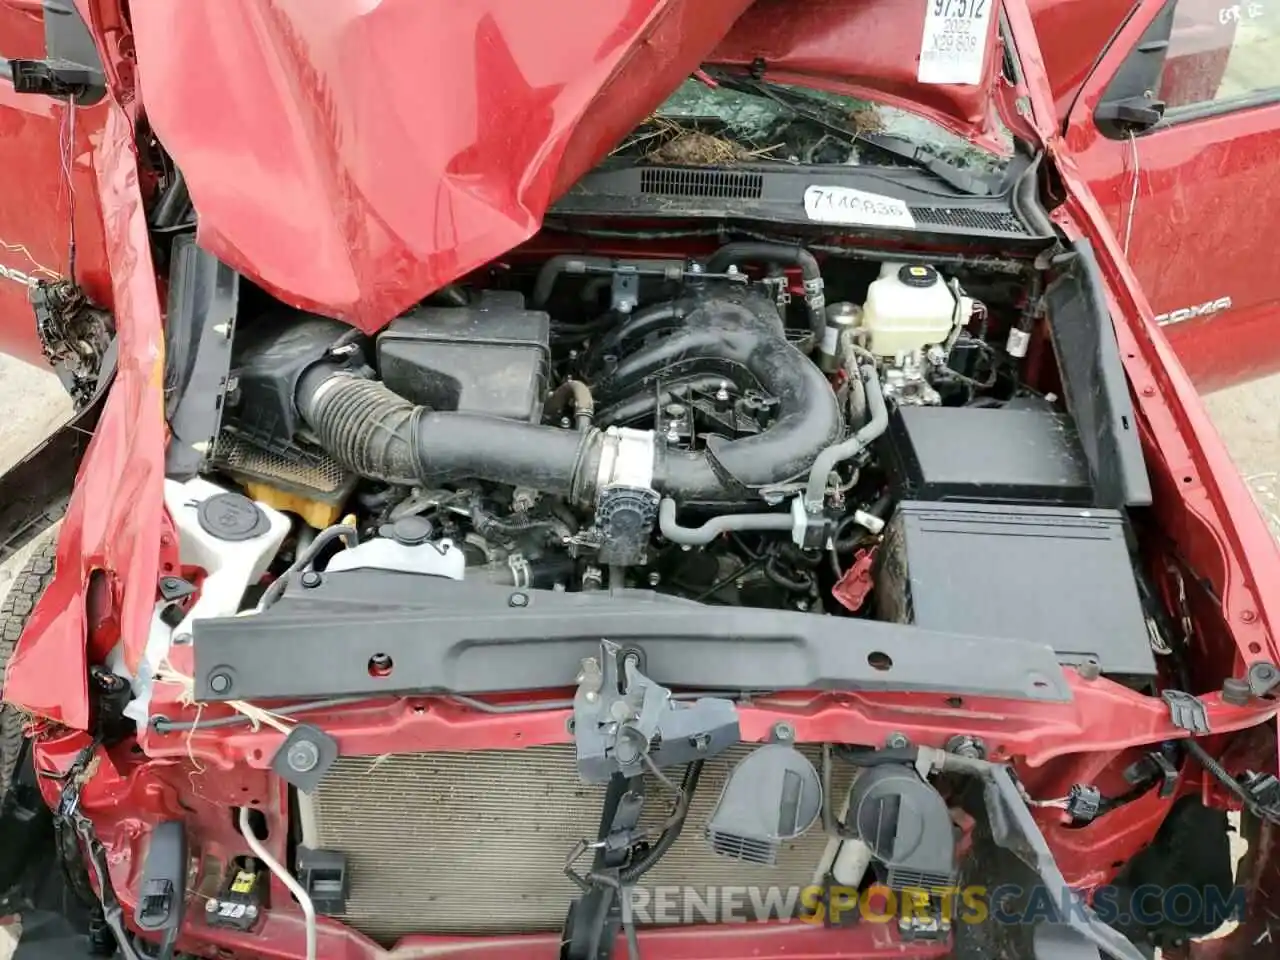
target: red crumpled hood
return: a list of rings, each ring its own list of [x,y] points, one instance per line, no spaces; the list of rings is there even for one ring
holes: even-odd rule
[[[185,175],[200,218],[200,243],[286,302],[375,329],[432,291],[518,245],[537,230],[546,207],[593,165],[704,60],[743,64],[765,57],[771,75],[868,93],[914,108],[977,140],[990,132],[997,58],[993,15],[982,83],[973,86],[925,85],[915,82],[926,4],[885,0],[579,0],[157,0],[132,6],[141,101],[152,126]]]

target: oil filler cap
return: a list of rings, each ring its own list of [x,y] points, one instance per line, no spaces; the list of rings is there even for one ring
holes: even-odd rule
[[[199,502],[197,517],[200,527],[208,534],[224,541],[236,542],[254,539],[270,530],[270,521],[255,502],[247,497],[237,493],[223,492]]]
[[[917,288],[928,288],[934,285],[938,278],[938,274],[934,268],[924,265],[904,265],[898,272],[899,281],[906,286]]]

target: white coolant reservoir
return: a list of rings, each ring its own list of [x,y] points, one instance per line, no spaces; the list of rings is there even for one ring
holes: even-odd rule
[[[957,304],[953,294],[937,271],[930,266],[892,263],[884,263],[878,280],[870,284],[864,306],[861,326],[867,333],[867,348],[878,357],[895,358],[947,340],[957,319]]]
[[[377,537],[335,554],[326,567],[327,572],[367,568],[445,577],[457,580],[463,579],[465,571],[465,553],[448,539],[431,540],[432,526],[425,518],[409,515],[383,527]]]

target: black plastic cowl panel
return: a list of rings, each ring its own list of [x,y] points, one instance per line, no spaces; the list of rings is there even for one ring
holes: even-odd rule
[[[1067,407],[1073,416],[1094,483],[1096,505],[1117,508],[1151,505],[1152,494],[1136,424],[1128,385],[1093,248],[1086,240],[1074,245],[1076,255],[1064,272],[1047,289],[1045,299]]]

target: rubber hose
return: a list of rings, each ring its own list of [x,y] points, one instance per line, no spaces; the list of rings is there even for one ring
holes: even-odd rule
[[[802,246],[758,241],[744,241],[726,244],[717,249],[705,263],[706,273],[724,273],[730,265],[746,262],[788,263],[799,267],[804,284],[806,305],[808,313],[812,338],[810,350],[822,342],[826,327],[824,283],[816,257]]]
[[[567,401],[572,398],[576,427],[581,431],[589,430],[593,424],[594,410],[594,402],[590,388],[583,382],[576,380],[566,380],[551,395],[546,405],[546,415],[553,417],[559,416]]]
[[[381,383],[354,377],[322,364],[307,372],[299,384],[297,406],[325,450],[341,463],[362,476],[398,484],[436,483],[475,478],[567,496],[574,495],[576,482],[593,482],[598,459],[598,436],[490,416],[458,412],[436,412],[414,406]]]
[[[531,306],[536,309],[541,309],[547,302],[560,275],[567,272],[585,274],[587,266],[602,270],[608,270],[614,265],[610,258],[579,255],[557,255],[548,259],[540,269],[536,277],[531,299]]]
[[[663,536],[671,542],[683,545],[698,546],[710,543],[722,534],[732,532],[790,531],[794,521],[789,513],[755,513],[725,514],[713,517],[698,527],[686,527],[679,524],[676,514],[677,506],[674,500],[665,497],[659,504],[659,529]]]
[[[814,460],[810,469],[805,495],[806,508],[820,509],[824,501],[829,474],[837,464],[854,456],[883,434],[888,426],[888,412],[877,372],[872,365],[866,364],[859,367],[865,390],[867,408],[870,413],[868,421],[848,438],[821,451]]]

